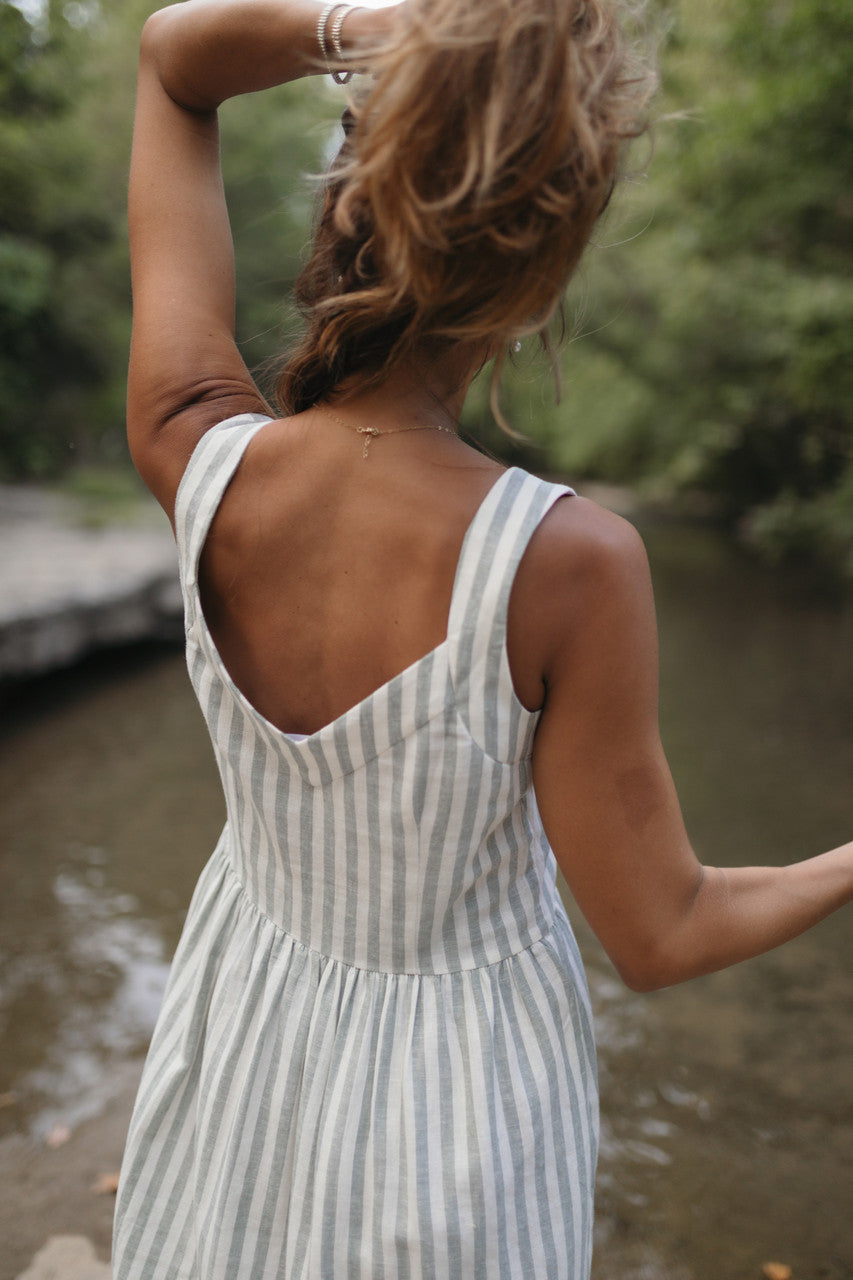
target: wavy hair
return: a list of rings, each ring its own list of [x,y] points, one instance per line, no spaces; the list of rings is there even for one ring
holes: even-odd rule
[[[496,393],[507,343],[518,336],[539,332],[549,350],[547,327],[615,183],[624,142],[642,132],[641,116],[655,81],[625,36],[614,4],[604,0],[408,0],[399,10],[392,38],[367,56],[367,69],[344,117],[345,140],[325,180],[311,254],[296,283],[295,299],[304,321],[304,334],[285,359],[275,389],[281,413],[295,414],[338,392],[380,380],[384,372],[417,350],[436,351],[460,341],[496,355],[491,405],[503,426]]]

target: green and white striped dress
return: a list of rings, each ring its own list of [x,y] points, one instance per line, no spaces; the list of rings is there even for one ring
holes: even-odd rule
[[[210,730],[227,801],[226,829],[195,891],[136,1103],[118,1192],[113,1280],[584,1280],[589,1276],[598,1119],[594,1046],[587,989],[578,950],[555,887],[555,862],[541,826],[531,785],[531,749],[537,719],[514,694],[505,646],[506,611],[515,569],[535,528],[564,490],[513,468],[499,476],[464,536],[445,642],[333,722],[303,740],[279,731],[252,707],[229,678],[205,625],[196,582],[199,554],[214,512],[252,436],[268,419],[244,414],[211,430],[197,446],[178,493],[177,524],[191,677]]]

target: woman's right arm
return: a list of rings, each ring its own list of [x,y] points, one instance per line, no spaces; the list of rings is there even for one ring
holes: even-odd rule
[[[186,0],[155,13],[147,23],[160,82],[172,100],[189,109],[202,112],[216,110],[226,99],[271,87],[324,71],[318,42],[317,25],[323,6],[320,0]],[[393,7],[375,11],[350,6],[342,2],[341,8],[350,8],[340,28],[340,39],[345,52],[380,41],[393,28]]]
[[[156,13],[146,24],[141,44],[129,196],[129,222],[133,300],[133,322],[127,408],[128,438],[136,466],[158,499],[171,515],[178,483],[195,444],[214,423],[241,412],[269,412],[244,362],[234,335],[235,286],[233,249],[220,168],[217,108],[225,99],[286,82],[322,70],[316,28],[322,7],[318,0],[187,0]],[[341,29],[344,47],[380,39],[392,18],[387,12],[352,11]]]
[[[536,577],[546,584],[539,627],[546,696],[534,746],[534,783],[541,816],[559,864],[580,907],[626,983],[639,991],[675,984],[764,952],[798,935],[853,898],[853,843],[791,866],[730,868],[702,866],[691,847],[658,732],[657,638],[652,591],[644,547],[631,526],[592,504],[576,500],[560,503],[544,526],[536,554]]]

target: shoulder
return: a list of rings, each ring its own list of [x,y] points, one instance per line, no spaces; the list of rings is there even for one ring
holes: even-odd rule
[[[630,522],[592,501],[578,496],[566,496],[551,507],[532,535],[521,564],[516,585],[519,594],[532,593],[576,597],[589,606],[601,595],[648,575],[648,564],[644,544],[638,532]]]
[[[642,539],[630,522],[588,499],[568,496],[554,503],[533,533],[520,564],[511,595],[508,634],[510,655],[524,655],[518,664],[519,684],[524,684],[521,666],[528,672],[528,690],[534,670],[544,688],[553,683],[559,671],[579,656],[579,649],[600,643],[603,636],[615,629],[632,629],[634,620],[648,614],[652,599],[648,561]]]

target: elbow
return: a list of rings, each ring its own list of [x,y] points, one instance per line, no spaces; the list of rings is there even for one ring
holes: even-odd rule
[[[684,955],[675,947],[658,938],[639,941],[629,950],[610,957],[622,981],[632,992],[647,993],[657,991],[684,981],[693,976],[694,972]]]
[[[156,11],[146,20],[141,33],[139,55],[140,69],[155,77],[166,94],[178,106],[194,114],[205,114],[219,105],[202,99],[186,79],[187,63],[187,29],[182,22],[184,3]]]
[[[140,61],[150,62],[156,65],[158,61],[165,28],[170,24],[170,9],[166,8],[157,11],[149,16],[143,26],[140,41]]]
[[[630,991],[640,994],[652,993],[677,984],[681,979],[658,971],[652,972],[643,971],[639,973],[632,972],[628,974],[620,971],[620,976],[624,984]]]
[[[645,994],[660,990],[675,983],[679,980],[671,976],[666,969],[658,965],[649,963],[642,959],[629,964],[613,962],[622,981],[632,992]]]
[[[701,928],[701,906],[708,894],[709,886],[707,868],[697,865],[696,873],[685,887],[684,896],[676,912],[658,913],[630,936],[621,938],[620,944],[610,956],[624,983],[633,991],[640,993],[652,992],[684,982],[716,967],[709,949],[703,942],[706,931]]]

